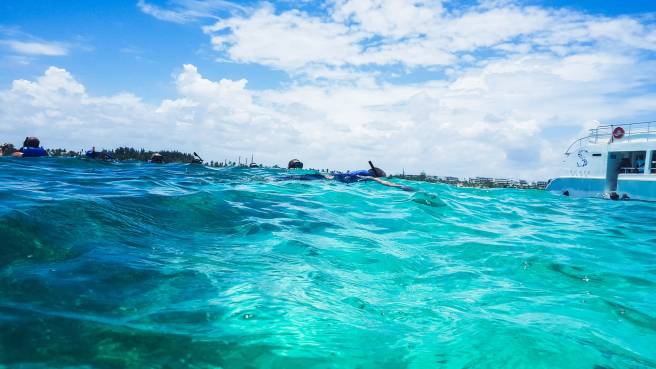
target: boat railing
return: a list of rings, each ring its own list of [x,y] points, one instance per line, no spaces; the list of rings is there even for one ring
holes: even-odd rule
[[[656,121],[648,121],[642,122],[620,124],[622,123],[601,126],[590,130],[590,134],[589,137],[591,142],[595,143],[607,141],[610,143],[620,140],[623,142],[630,142],[633,140],[656,140]],[[623,136],[619,138],[614,137],[614,132],[619,127],[624,131]]]
[[[566,151],[564,155],[569,155],[574,149],[579,149],[589,143],[595,143],[603,142],[607,143],[620,142],[630,142],[638,140],[651,141],[656,141],[656,121],[646,121],[633,123],[604,125],[589,130],[589,135],[578,139],[571,144]],[[621,138],[616,138],[613,133],[617,127],[621,127],[624,132]]]

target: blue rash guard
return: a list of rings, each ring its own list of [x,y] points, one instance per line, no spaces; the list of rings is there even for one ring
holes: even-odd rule
[[[373,177],[372,173],[368,170],[359,170],[345,173],[337,173],[333,174],[335,180],[344,183],[351,183],[356,182],[361,180],[360,176],[361,177]]]
[[[41,147],[22,147],[19,151],[23,154],[22,157],[37,157],[48,156],[48,154],[46,150]]]
[[[279,181],[286,180],[307,180],[305,181],[314,180],[319,180],[326,179],[322,174],[316,173],[308,173],[310,174],[289,175],[282,177],[278,179]]]
[[[373,177],[369,170],[360,170],[344,173],[333,173],[334,180],[344,183],[350,183],[357,182],[363,179],[359,177]],[[292,175],[284,176],[278,180],[322,180],[327,179],[323,174],[319,173],[311,173],[309,174]]]

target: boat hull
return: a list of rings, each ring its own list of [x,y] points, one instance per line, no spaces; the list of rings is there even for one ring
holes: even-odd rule
[[[620,176],[618,180],[618,187],[616,192],[622,197],[626,196],[631,199],[650,201],[656,201],[656,175],[639,176],[624,178]]]
[[[605,178],[591,178],[569,177],[560,177],[551,181],[546,188],[545,190],[560,194],[565,194],[578,197],[602,197],[605,192],[606,182]]]

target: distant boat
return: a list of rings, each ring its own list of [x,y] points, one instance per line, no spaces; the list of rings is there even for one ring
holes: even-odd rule
[[[589,135],[573,142],[567,150],[563,162],[563,173],[549,183],[546,189],[550,191],[573,196],[623,198],[656,201],[656,122],[642,122],[638,123],[604,125],[590,130]]]

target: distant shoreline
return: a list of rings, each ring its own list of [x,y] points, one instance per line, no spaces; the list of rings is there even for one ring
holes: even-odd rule
[[[390,176],[393,178],[397,178],[405,180],[423,182],[449,184],[457,187],[478,188],[488,189],[497,188],[531,189],[538,190],[544,190],[549,182],[546,181],[534,181],[530,182],[523,180],[514,180],[503,178],[498,178],[478,177],[465,179],[461,179],[456,177],[449,177],[433,176],[424,174],[416,175],[399,174]]]
[[[194,154],[182,152],[175,150],[162,150],[156,151],[126,147],[119,147],[111,150],[96,150],[96,152],[110,154],[112,160],[121,161],[132,160],[148,162],[151,158],[153,154],[160,154],[164,159],[165,163],[193,163],[195,159]],[[211,160],[203,161],[203,165],[211,167],[262,167],[264,166],[253,162],[252,157],[250,163],[246,158],[242,162],[240,157],[237,162],[226,159],[222,162]],[[75,151],[59,148],[54,149],[46,149],[49,156],[56,157],[61,157],[86,158],[85,150]],[[93,159],[96,160],[104,160],[102,159]]]
[[[523,180],[514,180],[503,178],[478,177],[463,179],[457,177],[428,175],[422,173],[418,175],[404,174],[398,174],[390,175],[390,178],[396,178],[411,181],[449,184],[457,187],[478,188],[507,188],[544,190],[549,182],[545,181],[534,181],[530,182]],[[117,161],[134,160],[147,162],[153,154],[159,153],[164,157],[164,161],[168,163],[191,163],[195,157],[191,154],[173,150],[165,150],[155,151],[125,147],[119,147],[112,150],[103,150],[97,151],[111,154],[112,158]],[[252,158],[250,164],[247,159],[242,162],[240,157],[237,162],[225,159],[221,162],[212,160],[203,162],[202,165],[213,167],[237,167],[268,168],[262,164],[255,163]],[[60,148],[55,149],[46,149],[49,156],[56,157],[74,157],[85,158],[85,151],[78,152]],[[333,172],[340,173],[340,171],[334,171],[326,169],[309,169],[324,172]],[[276,165],[270,167],[271,168],[282,168]]]

